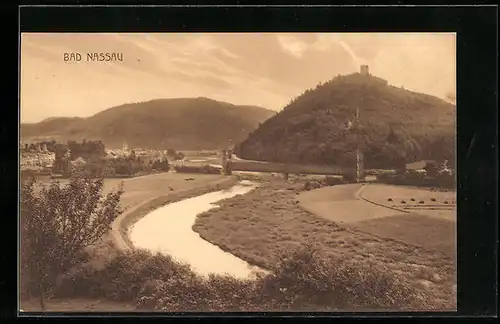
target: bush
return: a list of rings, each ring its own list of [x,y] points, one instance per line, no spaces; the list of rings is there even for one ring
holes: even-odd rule
[[[96,270],[91,263],[85,263],[70,270],[58,278],[54,292],[55,296],[60,298],[83,297],[90,297],[88,298],[100,297],[104,295],[104,285],[106,281],[102,277],[102,273]]]
[[[133,250],[135,251],[121,252],[114,258],[107,261],[102,269],[97,269],[90,264],[86,264],[73,269],[60,278],[55,293],[57,297],[104,297],[111,300],[115,300],[128,301],[137,299],[143,290],[151,280],[167,280],[171,278],[183,279],[196,277],[188,265],[177,262],[170,257],[162,254],[152,254],[143,250]]]
[[[315,181],[307,181],[304,185],[304,190],[308,191],[314,189],[320,188],[324,186],[323,185],[321,182]]]
[[[409,286],[394,273],[387,269],[379,269],[369,264],[356,262],[346,258],[335,258],[327,255],[318,247],[310,245],[303,245],[298,250],[282,254],[273,274],[265,278],[266,283],[262,293],[267,296],[273,295],[290,309],[300,309],[308,305],[313,305],[322,309],[362,309],[366,310],[373,309],[379,310],[384,309],[410,309],[419,306],[413,289]]]
[[[380,174],[380,171],[372,169],[368,170],[365,170],[364,173],[366,175],[376,176]]]
[[[282,253],[279,261],[269,275],[259,275],[256,280],[242,280],[227,276],[211,275],[207,278],[196,275],[189,266],[178,263],[170,257],[159,254],[154,255],[145,251],[137,251],[121,253],[115,258],[107,262],[103,269],[94,269],[88,264],[69,272],[60,279],[55,293],[60,297],[102,297],[114,300],[135,301],[138,307],[166,311],[273,311],[313,309],[318,310],[346,309],[351,310],[368,310],[413,309],[421,306],[412,287],[407,286],[396,274],[385,268],[380,269],[368,263],[361,263],[343,258],[334,258],[324,253],[316,246],[304,245],[295,251]]]
[[[347,183],[342,178],[330,177],[326,176],[328,177],[325,177],[324,181],[323,181],[326,186],[331,186],[343,184]]]

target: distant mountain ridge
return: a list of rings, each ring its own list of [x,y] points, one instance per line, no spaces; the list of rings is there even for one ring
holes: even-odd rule
[[[422,159],[447,159],[453,162],[455,154],[455,119],[456,107],[448,102],[430,95],[410,91],[389,85],[387,81],[372,75],[354,74],[336,77],[324,83],[318,84],[315,89],[309,89],[294,99],[277,114],[263,122],[261,126],[254,130],[247,139],[237,145],[236,152],[241,158],[265,161],[291,163],[306,163],[334,165],[353,165],[355,148],[359,144],[364,154],[365,167],[391,168]],[[360,115],[358,127],[352,127],[358,107]]]
[[[29,123],[21,124],[21,139],[40,138],[50,138],[63,142],[70,140],[103,140],[107,147],[114,148],[121,147],[124,141],[131,147],[151,148],[164,149],[169,148],[189,150],[222,148],[244,140],[248,134],[262,122],[277,112],[257,106],[236,105],[207,98],[191,98],[156,99],[144,102],[124,104],[107,109],[87,118],[73,117],[54,117],[46,119],[38,123]]]

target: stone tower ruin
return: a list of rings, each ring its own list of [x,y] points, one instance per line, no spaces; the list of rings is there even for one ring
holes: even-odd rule
[[[369,74],[369,69],[368,65],[361,65],[360,69],[360,73],[361,75],[365,75],[368,76]]]

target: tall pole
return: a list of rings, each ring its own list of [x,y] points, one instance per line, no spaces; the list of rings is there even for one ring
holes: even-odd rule
[[[356,109],[356,116],[355,120],[356,128],[356,182],[359,182],[361,177],[361,160],[359,144],[360,137],[359,134],[359,106],[357,106]]]

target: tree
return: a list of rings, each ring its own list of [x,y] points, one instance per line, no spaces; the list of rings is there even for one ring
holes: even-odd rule
[[[180,160],[184,159],[185,156],[184,153],[180,152],[176,152],[174,159],[176,160]]]
[[[169,163],[167,158],[164,158],[160,160],[155,160],[152,164],[152,169],[160,171],[169,171],[170,167]]]
[[[67,185],[61,186],[58,182],[54,182],[48,186],[38,186],[33,178],[22,183],[21,190],[21,279],[23,289],[39,297],[41,306],[44,310],[44,296],[53,288],[57,276],[68,270],[78,262],[83,254],[83,249],[97,242],[104,234],[108,232],[112,223],[122,212],[119,206],[120,198],[123,192],[121,184],[117,190],[103,195],[103,179],[93,180],[81,177],[73,177]]]

